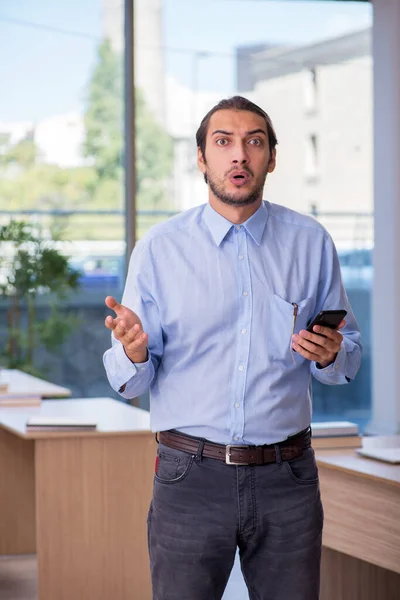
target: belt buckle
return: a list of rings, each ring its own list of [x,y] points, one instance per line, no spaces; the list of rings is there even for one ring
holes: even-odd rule
[[[232,462],[231,459],[231,450],[232,448],[239,449],[248,449],[248,445],[241,445],[243,446],[237,445],[227,445],[226,448],[225,456],[225,460],[226,464],[233,465],[243,466],[247,466],[251,463],[245,462]]]

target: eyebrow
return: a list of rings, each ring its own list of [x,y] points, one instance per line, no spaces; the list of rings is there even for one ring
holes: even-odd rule
[[[256,129],[246,132],[246,136],[248,136],[253,135],[257,133],[261,133],[267,136],[267,134],[263,129],[259,128],[257,129]],[[229,132],[225,130],[217,129],[219,130],[216,130],[211,134],[212,136],[218,134],[229,135],[233,135],[233,132]]]

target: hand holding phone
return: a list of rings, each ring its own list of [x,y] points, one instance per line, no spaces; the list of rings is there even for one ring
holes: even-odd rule
[[[313,326],[318,325],[323,327],[327,327],[331,329],[337,329],[341,322],[345,317],[347,315],[347,311],[342,309],[336,310],[325,310],[321,311],[318,314],[307,327],[306,331],[313,333],[317,335],[323,335],[313,331]]]

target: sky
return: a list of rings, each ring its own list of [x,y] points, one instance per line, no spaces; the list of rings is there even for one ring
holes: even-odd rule
[[[235,81],[233,57],[236,46],[257,43],[290,43],[304,44],[367,27],[372,23],[372,5],[368,3],[346,2],[323,2],[242,0],[163,0],[163,38],[166,71],[184,85],[193,86],[193,66],[196,65],[196,85],[198,89],[220,91],[226,93],[233,91]],[[39,121],[50,116],[81,109],[85,99],[85,91],[88,79],[95,63],[96,50],[102,35],[102,3],[106,0],[61,0],[51,3],[46,0],[0,0],[0,122]],[[137,53],[146,52],[147,47],[138,47]],[[203,56],[194,53],[205,50],[208,54]]]

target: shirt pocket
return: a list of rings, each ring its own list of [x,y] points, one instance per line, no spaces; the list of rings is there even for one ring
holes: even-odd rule
[[[306,328],[313,315],[315,301],[312,297],[298,301],[294,300],[297,305],[297,316],[295,316],[295,308],[292,303],[285,300],[275,293],[272,298],[271,307],[271,312],[270,329],[268,339],[268,348],[271,359],[278,361],[288,361],[293,362],[292,355],[297,363],[303,362],[305,359],[293,350],[291,352],[292,344],[292,334]]]

